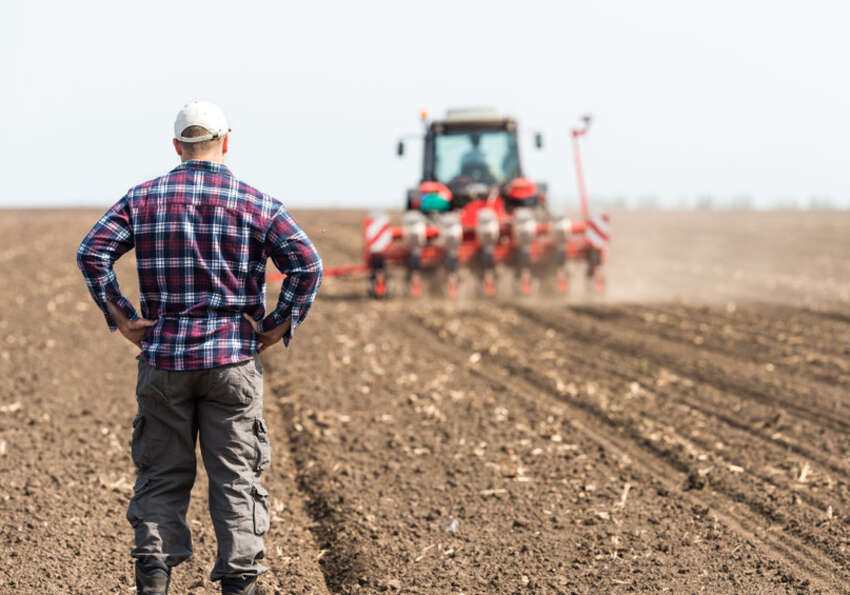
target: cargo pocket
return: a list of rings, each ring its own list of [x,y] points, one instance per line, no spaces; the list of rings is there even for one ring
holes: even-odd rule
[[[142,443],[142,439],[145,423],[145,417],[139,414],[135,418],[132,425],[133,427],[131,442],[131,457],[134,464],[140,470],[147,467],[147,463],[144,456],[144,451]]]
[[[270,525],[269,514],[268,492],[261,485],[255,485],[252,487],[253,507],[253,516],[254,530],[255,534],[259,536],[265,534],[268,530]]]
[[[265,421],[261,418],[255,418],[253,426],[254,432],[256,439],[256,454],[254,470],[258,474],[270,466],[270,442]]]

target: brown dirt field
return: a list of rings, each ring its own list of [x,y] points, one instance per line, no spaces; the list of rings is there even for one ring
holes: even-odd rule
[[[362,281],[329,279],[291,349],[265,353],[266,413],[274,448],[272,466],[264,478],[274,503],[265,582],[275,593],[566,593],[658,591],[685,592],[850,592],[850,262],[850,213],[636,213],[616,213],[606,298],[533,299],[370,301]],[[128,444],[134,412],[135,348],[108,332],[75,267],[75,247],[99,212],[0,211],[0,593],[132,593],[131,531],[123,516],[134,478]],[[173,593],[215,593],[207,577],[215,551],[202,472],[189,511],[196,555],[174,572]],[[297,214],[330,267],[358,259],[360,212],[314,211]],[[117,269],[128,296],[137,293],[131,255]]]

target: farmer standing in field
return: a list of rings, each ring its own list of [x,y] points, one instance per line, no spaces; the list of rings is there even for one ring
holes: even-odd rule
[[[135,572],[138,593],[167,593],[171,569],[192,555],[191,535],[185,519],[196,470],[195,446],[198,436],[209,481],[209,505],[219,551],[210,578],[221,581],[221,593],[258,594],[257,577],[267,569],[257,561],[265,556],[262,536],[269,527],[268,495],[260,483],[260,474],[270,463],[270,445],[262,413],[262,370],[257,353],[280,342],[288,345],[297,326],[305,320],[322,278],[322,263],[313,245],[281,202],[236,179],[224,163],[230,132],[223,112],[212,103],[196,101],[187,104],[176,116],[173,146],[183,162],[165,175],[132,188],[96,224],[81,243],[76,257],[92,296],[105,315],[110,331],[118,330],[139,348],[137,394],[138,412],[133,423],[131,454],[138,473],[127,517],[135,532]],[[135,247],[141,299],[141,318],[119,289],[112,263]],[[266,262],[268,257],[286,275],[275,310],[264,312]]]

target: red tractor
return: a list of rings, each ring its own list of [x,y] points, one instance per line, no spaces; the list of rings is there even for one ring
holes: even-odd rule
[[[525,177],[520,160],[517,121],[488,109],[450,110],[442,120],[428,120],[423,113],[424,133],[423,171],[419,186],[408,191],[406,208],[399,225],[393,225],[388,214],[372,213],[363,222],[363,264],[325,269],[327,277],[368,272],[372,297],[383,298],[393,293],[420,297],[426,284],[432,291],[451,297],[459,296],[462,277],[473,276],[475,292],[492,297],[503,284],[500,278],[510,282],[515,292],[524,295],[549,288],[558,293],[568,292],[570,262],[586,262],[586,275],[597,292],[604,289],[603,269],[610,232],[608,216],[589,216],[577,140],[586,133],[591,119],[585,116],[583,126],[572,131],[580,196],[582,203],[582,220],[576,221],[552,214],[547,207],[547,186]],[[403,268],[404,290],[398,291],[397,276],[390,273],[393,268]],[[401,139],[396,152],[403,157],[406,147]],[[535,146],[542,148],[542,136],[535,134]]]
[[[487,296],[495,296],[500,271],[512,268],[516,290],[523,295],[530,294],[538,280],[551,280],[556,291],[566,293],[568,289],[568,261],[585,260],[587,277],[593,279],[596,290],[604,290],[604,277],[602,272],[610,229],[607,215],[589,217],[578,149],[578,138],[586,132],[591,118],[585,116],[583,128],[572,130],[584,220],[576,221],[551,214],[547,208],[547,186],[525,178],[519,157],[517,121],[491,110],[450,110],[442,120],[425,121],[424,152],[422,180],[418,187],[408,191],[406,210],[399,226],[393,226],[386,214],[371,214],[363,223],[365,265],[370,273],[370,292],[375,298],[388,295],[389,266],[404,266],[408,294],[421,296],[424,281],[444,283],[445,295],[458,296],[461,267],[474,271],[480,282],[480,291]],[[398,156],[405,154],[404,140],[398,142]],[[535,135],[536,147],[543,147],[540,133]]]

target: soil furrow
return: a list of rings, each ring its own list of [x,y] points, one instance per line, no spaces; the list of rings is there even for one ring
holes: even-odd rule
[[[583,308],[582,312],[598,318],[613,319],[606,314],[613,313],[618,325],[642,332],[650,332],[662,338],[719,354],[748,351],[750,360],[779,367],[786,373],[804,380],[813,379],[830,384],[850,385],[850,364],[846,363],[850,335],[834,337],[824,336],[823,328],[818,336],[798,332],[801,325],[790,325],[786,317],[772,316],[753,316],[746,320],[738,320],[733,316],[708,313],[706,308],[668,309],[657,306],[640,305],[628,307],[615,307]],[[765,329],[764,319],[777,322],[771,328]],[[786,314],[794,317],[795,310]]]
[[[680,476],[680,482],[667,484],[670,489],[677,489],[693,471],[690,465],[674,458],[634,431],[617,423],[584,402],[560,396],[554,396],[548,381],[532,376],[526,368],[520,368],[495,356],[497,364],[487,367],[486,378],[499,377],[499,381],[518,394],[536,393],[543,398],[555,398],[573,407],[576,414],[581,414],[582,427],[595,428],[587,435],[602,446],[614,446],[615,450],[633,458],[637,456],[651,475],[663,482],[673,468]],[[717,513],[730,528],[737,531],[746,539],[759,540],[772,549],[779,559],[793,568],[798,577],[805,577],[823,589],[835,588],[834,579],[842,569],[822,553],[787,533],[780,537],[758,530],[764,525],[760,518],[764,511],[757,510],[745,515],[735,506],[737,493],[730,496],[715,492],[702,499],[687,493],[681,495],[697,505],[711,504],[711,509]],[[438,332],[440,328],[423,318],[417,318],[423,327],[429,330],[440,344]],[[786,545],[785,540],[794,541],[792,546]],[[625,441],[622,436],[624,431],[628,434]],[[741,502],[748,506],[753,503]],[[721,509],[730,511],[725,514]],[[408,332],[414,332],[414,326]]]
[[[291,421],[288,428],[290,453],[297,468],[296,480],[300,493],[304,495],[308,512],[313,521],[310,530],[314,536],[320,549],[318,559],[327,588],[334,593],[348,592],[354,586],[368,583],[368,577],[374,575],[372,559],[360,544],[349,538],[346,532],[352,512],[341,501],[333,487],[329,486],[328,469],[314,459],[315,449],[309,433],[297,428],[297,422]],[[284,413],[289,420],[295,420],[297,416],[295,407],[291,403],[284,406]]]
[[[752,438],[747,432],[720,428],[709,430],[701,424],[712,420],[695,419],[689,410],[683,418],[654,400],[646,402],[645,408],[641,399],[632,399],[624,412],[620,406],[601,406],[593,402],[587,404],[610,420],[612,424],[634,427],[643,441],[652,442],[658,440],[652,436],[657,434],[672,440],[675,447],[683,449],[692,460],[697,455],[691,441],[705,445],[705,455],[712,458],[701,465],[707,470],[713,467],[712,480],[726,485],[722,489],[736,500],[744,502],[775,522],[781,522],[790,527],[802,539],[815,544],[842,564],[846,562],[843,544],[847,540],[842,523],[832,521],[834,512],[846,517],[849,511],[845,484],[839,481],[839,486],[845,489],[840,495],[832,494],[832,478],[826,477],[830,490],[817,496],[800,488],[816,489],[790,479],[782,481],[772,474],[777,473],[777,466],[787,466],[787,449],[784,445],[766,444],[764,449],[752,451],[747,465],[746,483],[734,477],[745,469],[734,462],[727,462],[708,439],[685,439],[685,433],[695,433],[691,425],[700,423],[700,433],[713,432],[715,437],[711,440],[727,442],[723,452],[745,453]],[[535,343],[529,338],[534,336],[545,337],[545,328],[534,333],[513,333],[517,340],[527,343],[508,355],[503,349],[498,349],[500,360],[528,378],[540,378],[539,368],[523,365],[520,354],[534,352]],[[476,314],[463,312],[464,325],[462,329],[468,338],[486,337],[488,328],[484,326],[476,328]],[[589,349],[589,369],[596,374],[603,372],[603,376],[615,376],[607,364],[600,367],[601,357]],[[790,507],[777,501],[771,492],[775,488],[789,490],[789,501],[798,501]],[[828,533],[811,527],[823,523],[828,518],[832,528]],[[825,477],[821,470],[802,461],[813,475]],[[683,454],[676,449],[670,449],[666,455],[679,460]],[[556,391],[556,383],[548,377],[543,380],[551,391]],[[537,340],[538,347],[544,349],[548,347],[546,339]],[[685,466],[697,463],[686,458],[678,462]],[[483,342],[472,339],[472,345],[480,349]],[[669,412],[666,418],[659,417],[659,413],[665,409]],[[610,391],[615,394],[618,387],[610,386]],[[730,472],[718,472],[718,465]],[[646,386],[653,386],[650,378]],[[573,364],[581,361],[570,359]],[[632,380],[641,376],[631,375]],[[480,314],[482,320],[488,314]],[[492,347],[503,347],[501,343]],[[629,368],[625,367],[627,377]],[[786,477],[784,472],[779,478]],[[769,473],[760,470],[769,469]]]
[[[720,404],[714,404],[711,399],[691,397],[688,390],[663,383],[659,385],[657,377],[621,360],[608,358],[595,347],[591,347],[584,341],[575,341],[573,337],[565,336],[557,347],[568,361],[580,363],[588,368],[628,382],[639,381],[645,386],[651,386],[653,391],[666,397],[671,401],[681,403],[706,416],[714,418],[749,437],[755,437],[768,446],[792,451],[842,476],[850,476],[850,466],[843,457],[830,455],[821,448],[812,448],[803,443],[804,438],[816,443],[819,438],[811,435],[795,439],[776,431],[776,421],[772,422],[773,429],[769,432],[743,417],[737,404],[738,399],[714,388],[712,384],[702,384],[703,388],[713,390],[716,396],[724,398]],[[477,319],[484,322],[493,312],[485,308],[474,311],[466,311],[463,315],[471,322]],[[550,325],[537,321],[530,321],[537,327],[539,336],[544,336]],[[767,410],[768,415],[777,415],[775,410]],[[738,413],[734,418],[729,412]]]
[[[804,312],[812,315],[817,318],[822,320],[826,320],[832,323],[838,322],[844,325],[846,330],[850,330],[846,327],[850,327],[850,314],[834,311],[819,309],[809,309]]]
[[[785,463],[789,451],[801,456],[803,461],[811,461],[816,464],[817,474],[829,470],[843,477],[850,475],[848,465],[840,458],[802,444],[805,438],[793,439],[773,429],[770,433],[755,428],[752,423],[746,423],[729,415],[729,402],[724,406],[713,406],[708,399],[687,396],[691,389],[677,385],[657,385],[657,377],[644,373],[620,360],[610,360],[593,350],[588,350],[586,345],[574,345],[569,340],[557,344],[563,355],[570,363],[580,365],[611,378],[619,378],[627,383],[637,381],[665,399],[668,404],[680,403],[689,409],[685,424],[695,423],[691,418],[694,411],[700,413],[701,434],[711,430],[715,442],[704,438],[691,439],[702,444],[707,452],[712,452],[714,457],[720,457],[716,445],[721,444],[725,452],[738,453],[745,452],[754,437],[762,443],[763,449],[755,451],[761,461],[758,466],[752,462],[748,465],[749,471],[761,480],[777,487],[788,487],[788,482],[777,481],[773,475],[759,471],[764,465],[775,473],[777,463]],[[846,497],[840,500],[826,494],[818,498],[806,491],[800,491],[800,497],[826,514],[831,506],[837,512],[850,513],[850,503]],[[630,404],[648,418],[658,420],[658,404],[655,400],[646,402],[631,400]],[[487,314],[480,312],[464,312],[465,324],[470,327],[478,320],[486,319]],[[536,333],[544,338],[546,329],[541,326]],[[549,348],[548,342],[544,339],[542,343],[544,348]],[[715,426],[707,431],[706,424]],[[524,350],[533,349],[529,343]],[[766,455],[769,451],[772,455],[772,460]]]
[[[848,408],[842,391],[831,386],[813,382],[805,385],[787,378],[766,379],[763,373],[756,365],[716,354],[700,353],[696,361],[682,354],[680,346],[653,336],[619,328],[611,329],[612,324],[595,318],[590,320],[573,317],[551,311],[552,317],[547,318],[523,305],[505,303],[501,304],[539,323],[557,327],[570,335],[601,347],[612,349],[626,355],[644,359],[665,367],[677,373],[714,386],[723,391],[731,391],[763,403],[779,405],[799,416],[836,431],[846,433],[850,432],[850,416],[840,411]],[[785,394],[792,396],[794,400],[780,396]],[[804,402],[810,404],[811,408],[800,405]],[[580,314],[581,310],[571,310]]]
[[[770,341],[781,335],[785,335],[792,346],[797,339],[801,343],[818,343],[826,339],[833,343],[840,343],[850,337],[850,327],[841,324],[822,326],[824,312],[782,304],[749,302],[741,309],[735,303],[724,306],[713,305],[697,306],[686,304],[640,304],[640,308],[658,317],[663,316],[681,321],[709,324],[713,328],[722,328],[729,325],[736,331],[757,341],[761,338]],[[627,306],[622,309],[626,312],[632,308]],[[825,311],[829,320],[832,313]],[[840,349],[839,354],[846,353]]]

